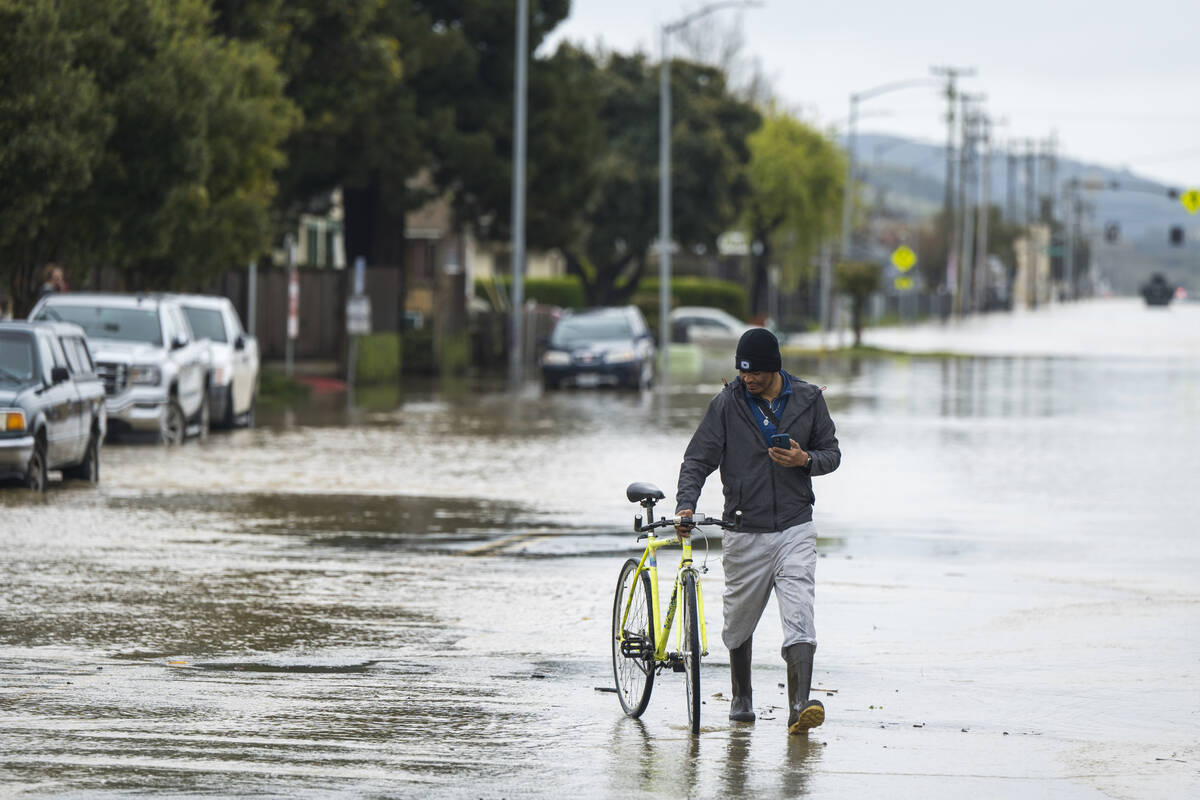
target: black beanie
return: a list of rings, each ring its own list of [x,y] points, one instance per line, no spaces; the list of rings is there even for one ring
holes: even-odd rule
[[[752,328],[742,335],[737,346],[735,362],[736,369],[752,372],[779,372],[782,366],[778,339],[766,328]]]

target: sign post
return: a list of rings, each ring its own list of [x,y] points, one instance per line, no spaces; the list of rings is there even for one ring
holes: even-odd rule
[[[369,297],[364,294],[365,274],[365,258],[359,255],[354,262],[353,294],[346,301],[346,332],[350,336],[348,357],[347,382],[352,393],[356,380],[358,336],[371,334],[371,309]]]
[[[285,237],[285,245],[287,252],[288,270],[288,307],[285,361],[285,372],[288,377],[293,376],[294,360],[294,344],[299,335],[299,282],[296,261],[296,243],[295,236],[289,232]]]

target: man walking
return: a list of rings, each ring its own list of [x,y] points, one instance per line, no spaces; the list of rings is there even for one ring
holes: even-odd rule
[[[751,681],[752,635],[773,589],[776,595],[784,634],[782,653],[787,669],[790,733],[801,734],[825,721],[821,701],[809,700],[815,649],[814,605],[817,532],[812,517],[814,499],[811,478],[837,469],[841,458],[835,428],[820,389],[782,371],[778,340],[769,330],[755,327],[740,337],[736,353],[738,377],[715,396],[686,450],[678,479],[676,515],[692,516],[704,481],[719,466],[724,495],[724,517],[729,520],[738,509],[742,512],[742,530],[724,532],[723,557],[725,576],[723,640],[730,652],[732,693],[730,720],[754,722]],[[772,438],[787,435],[786,446],[772,446]],[[678,535],[685,536],[690,529],[680,527]]]

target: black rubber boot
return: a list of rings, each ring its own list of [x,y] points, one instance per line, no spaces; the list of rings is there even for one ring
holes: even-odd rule
[[[730,651],[732,699],[729,717],[730,721],[747,722],[754,722],[756,717],[753,709],[751,675],[751,660],[752,640],[748,639],[744,644]]]
[[[785,659],[787,663],[787,683],[789,706],[788,730],[790,734],[804,734],[810,729],[821,725],[825,719],[823,704],[816,700],[808,700],[811,686],[815,645],[806,642],[788,646],[785,650]]]

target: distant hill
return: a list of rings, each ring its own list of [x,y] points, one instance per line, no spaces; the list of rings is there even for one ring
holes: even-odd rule
[[[1200,216],[1188,214],[1178,200],[1167,197],[1170,187],[1124,170],[1059,157],[1056,167],[1056,215],[1062,220],[1062,184],[1073,178],[1121,184],[1122,189],[1082,192],[1083,199],[1093,210],[1086,216],[1088,233],[1093,236],[1098,269],[1118,293],[1133,294],[1154,271],[1166,273],[1168,280],[1188,287],[1190,292],[1200,292]],[[934,215],[943,205],[946,156],[945,145],[889,135],[866,133],[856,136],[856,175],[869,186],[868,199],[880,199],[891,209],[901,209],[921,218]],[[1009,192],[1009,167],[1002,151],[992,154],[990,202],[1007,209]],[[1024,158],[1019,159],[1012,179],[1018,219],[1024,219],[1026,191]],[[1040,195],[1048,194],[1048,176],[1044,159],[1037,159],[1035,181]],[[1171,226],[1183,226],[1188,233],[1185,247],[1170,246],[1168,232]],[[1115,243],[1106,243],[1103,234],[1108,224],[1118,225],[1120,239]]]

